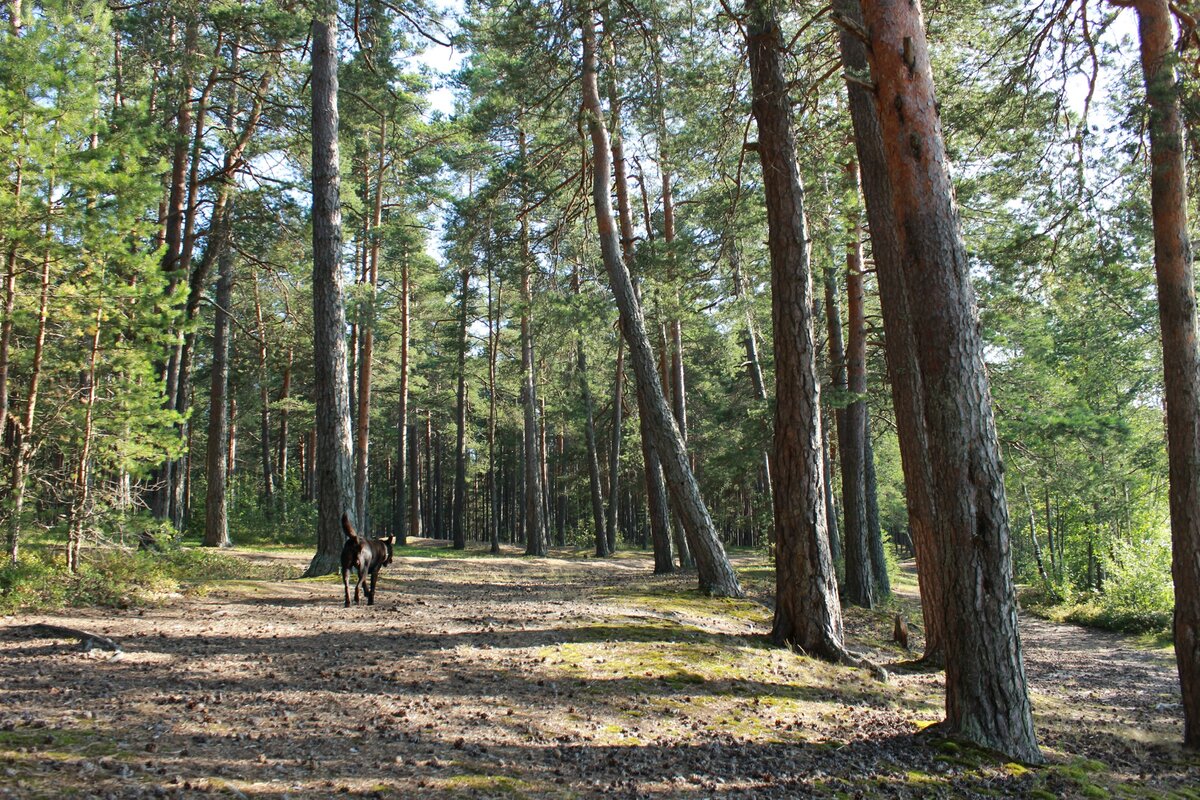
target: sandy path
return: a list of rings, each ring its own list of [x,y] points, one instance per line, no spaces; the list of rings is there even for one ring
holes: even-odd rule
[[[344,794],[386,797],[790,797],[837,792],[894,797],[1025,795],[1035,779],[1019,770],[973,765],[911,734],[939,716],[938,675],[900,673],[889,685],[763,646],[765,611],[695,598],[679,605],[654,593],[691,587],[690,578],[651,579],[645,560],[399,559],[380,585],[378,606],[342,609],[340,582],[239,582],[158,608],[114,612],[93,610],[6,620],[0,637],[0,796],[321,798]],[[1047,752],[1062,762],[1081,755],[1108,762],[1116,778],[1147,788],[1175,788],[1200,781],[1200,769],[1172,743],[1181,730],[1170,662],[1109,635],[1028,620],[1023,622],[1028,668]],[[79,651],[72,641],[30,637],[20,625],[45,622],[101,632],[123,644],[123,655]],[[1052,794],[1071,795],[1079,786],[1051,775],[1038,779]],[[880,658],[898,657],[880,646]]]

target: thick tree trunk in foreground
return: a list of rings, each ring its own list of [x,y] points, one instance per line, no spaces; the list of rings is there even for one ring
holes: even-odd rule
[[[894,404],[905,482],[905,492],[910,531],[917,562],[925,638],[924,660],[933,663],[942,663],[944,636],[942,589],[934,564],[935,556],[932,527],[932,481],[926,432],[922,422],[926,402],[917,358],[908,287],[902,266],[897,224],[892,205],[892,193],[874,93],[857,83],[848,82],[849,104],[879,288],[886,343],[886,357]],[[839,39],[844,67],[849,74],[864,75],[869,71],[866,44],[854,34],[844,30]],[[853,27],[863,25],[858,0],[834,0],[835,13]]]
[[[1174,70],[1174,33],[1168,0],[1139,0],[1134,4],[1138,14],[1142,65],[1150,111],[1151,193],[1155,247],[1155,264],[1163,345],[1164,380],[1167,418],[1171,526],[1173,547],[1172,571],[1175,590],[1174,637],[1184,710],[1186,746],[1200,748],[1200,351],[1197,344],[1196,298],[1191,249],[1187,223],[1187,195],[1183,124]]]
[[[232,290],[235,257],[230,242],[230,219],[227,211],[221,222],[220,235],[213,244],[219,248],[213,336],[206,463],[207,483],[205,503],[205,527],[203,545],[207,547],[227,547],[231,545],[228,527],[227,488],[227,464],[228,460],[230,347]]]
[[[947,732],[1029,764],[1042,761],[1035,737],[1022,658],[1011,569],[1009,527],[1002,470],[973,291],[944,148],[920,6],[907,0],[864,0],[863,13],[870,39],[868,53],[891,188],[900,258],[912,310],[921,309],[910,318],[926,405],[921,419],[926,431],[933,492],[934,570],[944,591]]]
[[[325,575],[337,569],[344,538],[340,517],[345,514],[357,519],[354,492],[354,476],[351,457],[351,433],[344,302],[340,271],[341,241],[342,236],[339,185],[336,28],[337,24],[336,6],[324,1],[312,25],[312,72],[313,118],[312,126],[314,363],[318,516],[317,549],[305,576]]]
[[[640,306],[635,296],[631,277],[622,256],[612,213],[610,190],[611,159],[609,138],[599,98],[594,19],[589,10],[581,15],[583,38],[583,102],[591,138],[594,172],[593,190],[598,231],[603,258],[620,315],[620,323],[636,375],[638,392],[645,392],[647,411],[656,449],[662,462],[669,491],[675,499],[686,528],[692,536],[692,549],[697,562],[701,590],[720,596],[742,596],[742,590],[721,544],[690,467],[686,450],[659,381]]]
[[[820,657],[839,661],[845,659],[841,614],[824,513],[821,424],[812,313],[813,297],[803,205],[803,190],[796,161],[791,108],[784,76],[781,30],[772,9],[762,0],[748,6],[747,39],[752,91],[752,110],[757,123],[768,222],[768,244],[771,258],[773,319],[776,361],[776,401],[773,464],[775,472],[776,602],[772,639]]]

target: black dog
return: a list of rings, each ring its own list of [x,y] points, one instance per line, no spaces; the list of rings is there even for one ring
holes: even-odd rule
[[[368,605],[373,605],[378,570],[392,562],[394,537],[390,536],[385,539],[368,539],[357,534],[347,514],[343,514],[342,523],[347,539],[341,554],[341,571],[345,593],[345,606],[350,607],[349,574],[352,568],[357,571],[357,580],[354,593],[354,603],[359,604],[359,592],[361,588],[366,596]],[[370,581],[369,589],[364,585],[369,575]]]

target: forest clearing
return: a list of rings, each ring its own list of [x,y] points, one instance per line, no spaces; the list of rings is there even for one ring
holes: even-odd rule
[[[682,576],[651,576],[647,553],[602,560],[557,550],[545,561],[468,551],[467,557],[445,557],[422,539],[422,558],[399,555],[381,578],[377,605],[343,608],[337,581],[261,579],[212,584],[204,592],[134,610],[17,616],[0,626],[0,796],[19,798],[249,797],[513,798],[1082,797],[1191,797],[1200,781],[1200,760],[1179,748],[1181,715],[1170,652],[1145,650],[1129,638],[1024,617],[1022,631],[1035,719],[1048,765],[1029,769],[918,731],[942,718],[941,675],[908,663],[913,655],[890,643],[892,612],[913,615],[916,599],[909,572],[891,608],[847,614],[847,639],[891,671],[889,682],[769,646],[769,564],[742,553],[732,557],[749,593],[745,600],[700,597]],[[63,639],[31,636],[25,625],[44,621],[109,636],[123,649],[119,656]],[[268,574],[299,574],[306,552],[242,551]]]

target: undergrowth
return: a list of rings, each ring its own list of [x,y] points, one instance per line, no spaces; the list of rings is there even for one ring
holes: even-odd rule
[[[78,572],[70,575],[62,550],[53,548],[25,548],[15,565],[8,564],[0,569],[0,614],[11,614],[20,611],[42,611],[68,607],[98,606],[123,608],[154,603],[165,597],[217,581],[239,579],[280,579],[294,576],[292,568],[257,564],[235,555],[214,550],[170,547],[160,551],[139,551],[118,547],[84,550]]]

